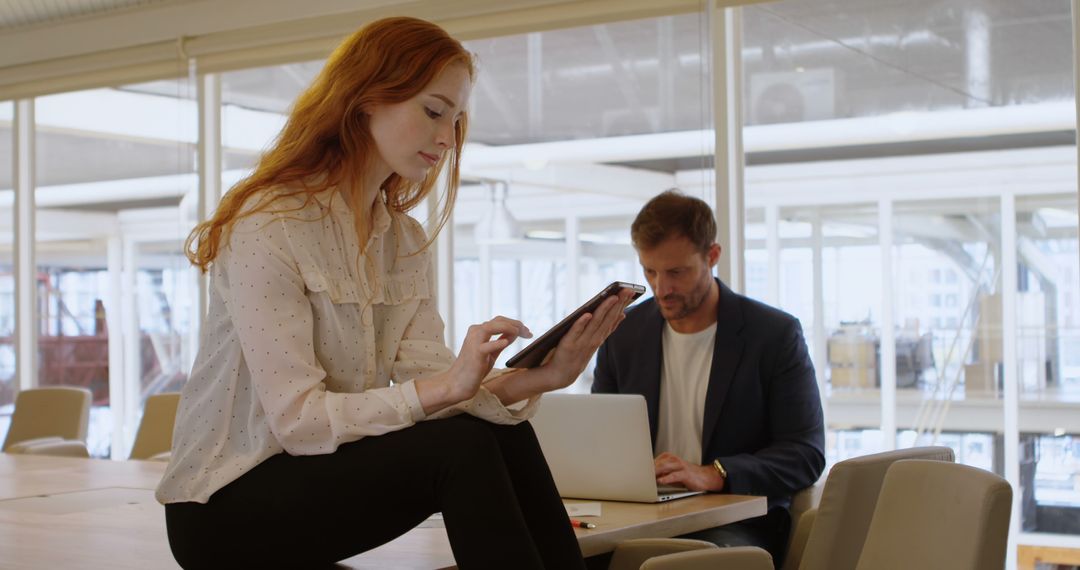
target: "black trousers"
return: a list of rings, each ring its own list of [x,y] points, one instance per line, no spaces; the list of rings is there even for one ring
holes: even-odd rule
[[[508,426],[498,425],[464,415],[447,419],[421,422],[409,428],[344,444],[333,454],[306,456],[280,454],[269,459],[212,495],[207,504],[179,503],[166,505],[167,531],[173,555],[183,568],[245,567],[308,568],[331,564],[391,541],[436,512],[441,511],[455,559],[460,568],[519,568],[584,569],[581,551],[530,423]]]

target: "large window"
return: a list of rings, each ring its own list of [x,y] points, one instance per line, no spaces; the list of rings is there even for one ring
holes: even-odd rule
[[[1080,298],[1080,253],[1078,249],[1076,189],[1066,193],[1022,196],[1016,199],[1016,240],[1018,268],[1018,300],[1016,308],[1018,367],[1021,400],[1020,425],[1022,432],[1020,443],[1021,517],[1023,530],[1080,536],[1080,430],[1073,420],[1080,396],[1080,324],[1077,309]]]
[[[0,196],[5,196],[0,203],[0,443],[5,439],[12,411],[17,381],[15,375],[16,354],[14,341],[15,327],[15,301],[13,239],[13,230],[14,144],[12,123],[15,105],[11,102],[0,102]]]
[[[296,98],[311,82],[322,67],[323,61],[315,61],[226,72],[220,75],[221,91],[221,123],[223,154],[223,169],[222,192],[226,191],[239,180],[251,172],[262,152],[266,150],[284,126],[288,111]]]
[[[65,93],[36,99],[36,236],[39,386],[68,385],[88,387],[94,395],[88,444],[92,456],[126,456],[146,395],[178,389],[187,376],[192,348],[189,333],[193,319],[193,281],[179,247],[194,221],[196,117],[194,94],[187,79]]]
[[[1012,477],[1010,461],[1018,461],[1023,530],[1080,534],[1073,521],[1080,503],[1075,445],[1078,382],[1071,363],[1080,360],[1071,308],[1078,298],[1075,120],[1070,3],[1064,0],[1020,5],[1002,0],[979,0],[962,4],[844,0],[825,5],[807,0],[790,0],[744,7],[743,84],[745,111],[748,292],[802,318],[826,397],[830,461],[900,445],[946,444],[957,450],[957,460]],[[1019,426],[1008,427],[1005,420],[1008,407],[1019,406]],[[1009,378],[1015,378],[1019,399],[1007,398]],[[1012,327],[1003,316],[1009,306],[1016,312]]]
[[[469,146],[465,154],[462,191],[454,213],[454,346],[460,346],[466,327],[499,314],[522,319],[535,331],[543,331],[611,280],[644,281],[628,236],[630,222],[647,199],[666,189],[680,185],[688,193],[711,200],[713,190],[706,183],[712,162],[699,154],[711,142],[708,94],[707,66],[702,56],[707,20],[701,13],[608,24],[468,42],[467,47],[478,55],[481,73],[473,94]],[[648,135],[672,134],[686,156],[661,156]],[[588,390],[591,367],[574,390]],[[618,151],[604,143],[613,136],[625,143]],[[524,344],[520,341],[504,352],[503,360]]]

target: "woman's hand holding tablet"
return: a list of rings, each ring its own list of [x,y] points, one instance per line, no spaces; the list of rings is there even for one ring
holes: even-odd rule
[[[569,350],[563,351],[571,361],[560,358],[559,351],[553,355],[551,364],[558,368],[564,368],[569,372],[574,372],[571,377],[576,378],[584,368],[592,354],[623,318],[622,311],[635,299],[642,295],[645,290],[644,286],[625,282],[614,282],[603,289],[599,293],[507,361],[507,367],[518,368],[533,368],[542,365],[550,352],[565,342],[585,349],[591,346],[591,350]],[[609,326],[598,329],[594,327],[586,335],[588,322],[593,318],[605,319],[612,310],[617,310],[618,318],[611,318]],[[588,355],[583,362],[576,362],[580,359],[571,356],[584,354]],[[605,300],[612,297],[616,300],[605,304]]]

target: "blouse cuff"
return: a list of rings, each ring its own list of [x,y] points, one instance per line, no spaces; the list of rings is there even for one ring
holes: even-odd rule
[[[504,405],[497,396],[481,386],[474,397],[460,405],[460,409],[464,412],[496,424],[513,425],[531,418],[537,408],[539,397],[535,396],[528,399],[527,403],[518,409]]]
[[[413,422],[418,422],[426,418],[426,416],[419,398],[415,384],[415,380],[409,380],[400,386],[403,397],[411,415]]]
[[[487,409],[488,413],[482,416],[494,423],[507,424],[515,424],[530,419],[534,414],[539,404],[540,396],[533,396],[524,401],[505,405],[482,384],[477,394],[470,402],[471,413],[475,413],[481,409]],[[485,384],[501,376],[520,371],[512,369],[493,369],[484,380]]]

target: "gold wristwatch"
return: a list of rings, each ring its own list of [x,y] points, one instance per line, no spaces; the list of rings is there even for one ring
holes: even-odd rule
[[[725,481],[728,477],[728,473],[721,463],[719,459],[714,459],[712,465],[717,471],[720,475]]]

